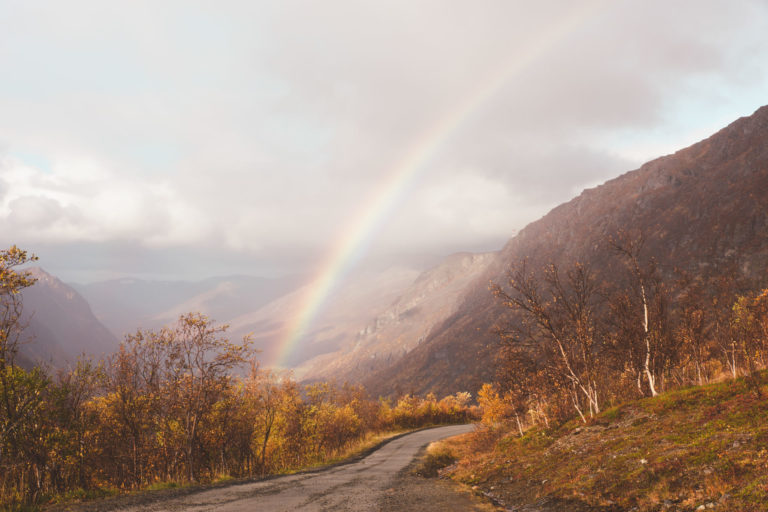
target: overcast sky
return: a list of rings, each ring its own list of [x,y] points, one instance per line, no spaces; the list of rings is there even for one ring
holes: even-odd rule
[[[768,102],[768,3],[763,0],[558,2],[417,0],[339,1],[60,1],[0,0],[0,241],[4,247],[14,243],[39,254],[42,266],[66,280],[85,281],[117,276],[186,278],[237,273],[264,275],[309,271],[337,244],[347,228],[376,199],[400,162],[447,118],[454,123],[432,140],[432,150],[399,191],[394,207],[377,227],[367,254],[369,261],[418,262],[459,250],[499,249],[515,232],[580,191],[696,141]]]

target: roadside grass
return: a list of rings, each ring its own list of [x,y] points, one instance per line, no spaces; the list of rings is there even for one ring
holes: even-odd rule
[[[432,478],[437,477],[444,468],[448,467],[456,462],[457,458],[453,451],[444,443],[438,441],[432,443],[427,447],[423,456],[412,472],[417,475],[427,478]]]
[[[183,486],[183,485],[173,481],[166,482],[156,482],[151,484],[144,489],[150,491],[158,491],[166,489],[175,489]]]
[[[330,466],[352,462],[360,459],[366,456],[387,442],[401,436],[414,432],[447,425],[448,424],[430,424],[417,428],[392,430],[384,432],[374,433],[367,434],[330,457],[330,458],[297,468],[293,468],[277,474],[292,474],[324,468]]]
[[[70,506],[77,504],[87,504],[87,510],[99,510],[99,502],[108,510],[114,506],[103,501],[119,500],[125,497],[140,498],[144,495],[152,493],[174,495],[191,492],[200,489],[230,485],[290,474],[320,470],[330,466],[351,462],[362,458],[392,439],[412,432],[441,425],[430,425],[416,429],[401,429],[376,433],[369,433],[340,450],[327,459],[287,470],[259,477],[236,478],[228,474],[220,474],[209,481],[200,484],[170,481],[157,481],[137,490],[126,491],[115,488],[102,488],[91,490],[78,489],[46,499],[39,505],[23,505],[16,508],[4,508],[0,507],[0,511],[7,510],[11,512],[36,512],[42,510],[49,510],[53,512],[68,510]]]
[[[100,487],[92,489],[75,488],[61,494],[44,496],[42,501],[46,502],[47,506],[54,506],[64,504],[73,503],[106,498],[120,494],[120,490],[112,487]],[[22,504],[15,504],[11,505],[5,504],[0,504],[0,511],[17,512],[35,512],[41,509],[42,505]]]
[[[294,468],[287,469],[275,474],[280,475],[294,474],[317,469],[321,469],[329,466],[341,464],[353,461],[365,456],[389,440],[394,438],[420,429],[403,429],[377,433],[369,433],[360,438],[332,455],[328,459],[319,460],[309,464]]]
[[[768,510],[768,372],[762,372],[749,383],[742,379],[682,389],[609,408],[586,425],[574,420],[551,430],[532,428],[521,439],[511,425],[484,428],[476,433],[445,441],[446,448],[460,458],[450,473],[454,479],[479,488],[504,503],[517,506],[534,503],[542,499],[565,500],[573,504],[569,510],[632,510],[645,511],[668,510],[695,510],[702,505],[707,509],[750,512]]]

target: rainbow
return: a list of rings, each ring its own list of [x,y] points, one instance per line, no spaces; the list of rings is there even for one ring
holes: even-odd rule
[[[522,55],[516,55],[488,77],[454,109],[443,116],[414,142],[406,155],[388,174],[387,178],[380,184],[375,195],[361,214],[354,216],[355,220],[344,231],[321,265],[317,276],[309,287],[295,316],[289,324],[278,346],[277,367],[283,366],[307,332],[322,306],[347,273],[362,257],[374,236],[404,195],[426,162],[432,158],[444,143],[476,110],[490,99],[515,75],[546,52],[585,21],[605,0],[584,5],[565,16],[547,30],[543,30]]]

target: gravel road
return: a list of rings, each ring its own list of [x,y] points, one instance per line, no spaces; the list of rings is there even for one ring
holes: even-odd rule
[[[442,512],[472,510],[493,510],[473,496],[444,481],[424,479],[410,475],[406,469],[421,449],[430,442],[471,431],[473,425],[457,425],[418,431],[393,440],[359,461],[316,472],[292,475],[260,481],[204,490],[183,496],[144,503],[118,509],[124,512],[153,511],[231,512],[274,511],[369,511],[392,510],[438,510]]]

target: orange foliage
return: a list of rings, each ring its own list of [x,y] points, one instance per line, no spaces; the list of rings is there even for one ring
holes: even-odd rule
[[[442,398],[404,396],[392,408],[387,401],[370,399],[362,387],[323,382],[303,388],[288,376],[260,370],[254,361],[245,377],[234,376],[232,371],[249,357],[248,340],[234,345],[225,336],[226,327],[216,326],[201,314],[183,315],[175,326],[155,331],[140,331],[126,338],[119,351],[102,364],[82,361],[77,368],[54,379],[38,368],[30,372],[14,366],[2,382],[13,382],[30,397],[25,426],[12,437],[14,445],[0,444],[0,503],[11,506],[45,502],[48,497],[70,491],[104,488],[136,489],[160,482],[209,481],[220,476],[249,477],[286,471],[320,463],[342,454],[352,445],[371,433],[443,423],[464,422],[473,419],[468,392]]]

